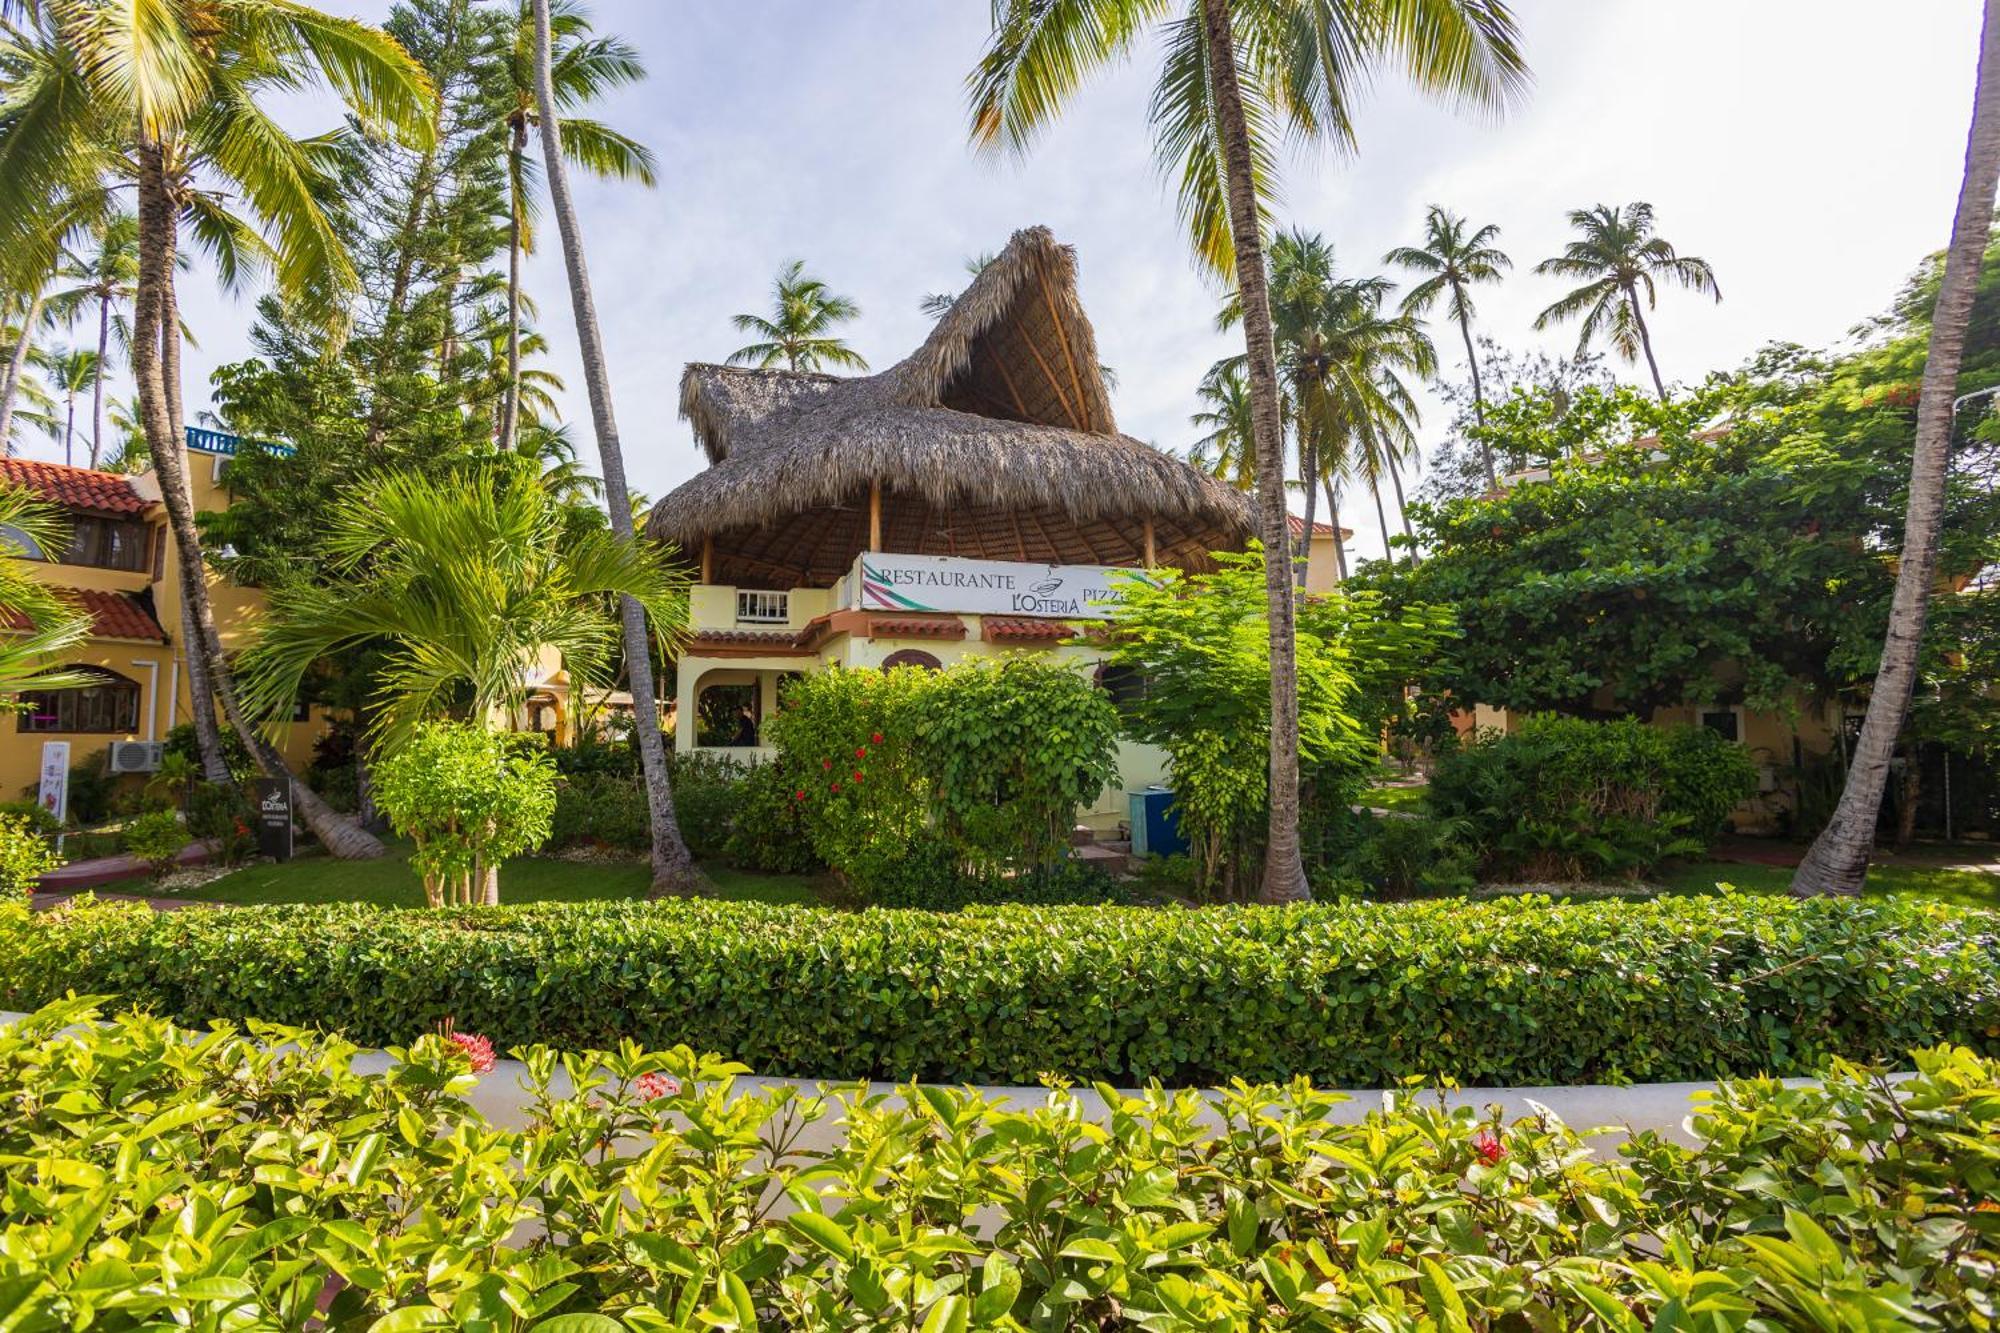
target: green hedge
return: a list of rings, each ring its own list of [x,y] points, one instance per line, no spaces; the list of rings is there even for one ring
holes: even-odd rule
[[[1497,1084],[1668,1080],[1813,1070],[1831,1055],[1880,1060],[1940,1040],[2000,1051],[2000,916],[1927,905],[1731,896],[1561,905],[1539,899],[1319,905],[1299,909],[975,908],[955,914],[879,910],[853,913],[713,902],[563,904],[422,912],[339,906],[166,913],[113,905],[40,915],[0,906],[0,1008],[30,1009],[72,990],[113,995],[182,1019],[253,1018],[337,1029],[368,1045],[404,1043],[449,1016],[502,1042],[604,1047],[623,1039],[717,1051],[768,1074],[1032,1082],[1040,1074],[1188,1083],[1310,1075],[1327,1084],[1372,1087],[1422,1073]]]
[[[1895,1092],[1864,1068],[1836,1067],[1823,1090],[1760,1081],[1726,1087],[1694,1121],[1698,1151],[1642,1134],[1610,1160],[1550,1116],[1503,1119],[1413,1096],[1341,1124],[1337,1096],[1300,1084],[1232,1090],[1221,1126],[1197,1095],[1112,1098],[1110,1124],[1093,1124],[1069,1093],[1002,1108],[971,1091],[922,1090],[897,1101],[733,1089],[732,1066],[679,1049],[571,1056],[582,1096],[562,1090],[553,1052],[529,1051],[525,1126],[496,1129],[464,1100],[482,1074],[482,1042],[424,1036],[385,1074],[355,1075],[351,1047],[282,1028],[193,1038],[150,1019],[72,1029],[92,1012],[68,1004],[0,1034],[0,1236],[0,1318],[16,1330],[533,1328],[553,1333],[680,1329],[979,1330],[1705,1330],[1990,1328],[2000,1259],[2000,1068],[1961,1049],[1918,1052],[1919,1076]],[[800,1117],[842,1120],[848,1132],[824,1152],[788,1151]]]

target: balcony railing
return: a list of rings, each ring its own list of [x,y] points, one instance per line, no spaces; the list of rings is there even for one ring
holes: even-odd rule
[[[783,625],[789,623],[789,593],[785,591],[772,591],[739,589],[736,593],[736,621],[745,624]]]
[[[228,433],[189,425],[185,430],[186,448],[191,451],[234,457],[242,441],[238,436]],[[267,452],[286,457],[293,456],[296,451],[293,445],[269,441],[260,441],[262,448]]]

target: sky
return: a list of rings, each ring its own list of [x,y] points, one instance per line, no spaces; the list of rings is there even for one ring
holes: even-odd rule
[[[1218,291],[1197,272],[1152,159],[1144,109],[1153,68],[1145,53],[1086,87],[1026,161],[979,157],[967,145],[963,82],[988,33],[986,0],[783,0],[701,5],[665,0],[594,0],[595,21],[639,47],[651,77],[606,99],[599,117],[647,143],[660,159],[658,188],[574,180],[632,484],[656,497],[696,473],[703,461],[676,406],[683,364],[723,358],[741,342],[728,317],[765,308],[774,273],[794,257],[862,307],[846,336],[880,370],[914,349],[927,330],[921,295],[962,286],[967,257],[999,249],[1017,227],[1044,223],[1078,252],[1082,298],[1105,361],[1119,372],[1113,407],[1124,432],[1181,451],[1194,439],[1195,385],[1232,341],[1213,327]],[[1517,13],[1535,86],[1505,117],[1470,117],[1418,100],[1385,75],[1362,104],[1356,153],[1288,160],[1276,219],[1325,234],[1348,272],[1379,272],[1388,249],[1416,241],[1429,203],[1498,225],[1515,274],[1479,295],[1479,332],[1510,348],[1569,351],[1575,332],[1534,333],[1531,321],[1564,287],[1529,270],[1565,242],[1569,208],[1642,199],[1654,204],[1661,235],[1714,265],[1724,301],[1664,290],[1652,323],[1663,374],[1687,382],[1738,363],[1768,340],[1828,345],[1887,304],[1918,259],[1946,243],[1961,171],[1980,16],[1975,0],[1518,0]],[[233,301],[198,272],[182,279],[183,309],[201,344],[187,353],[187,401],[199,409],[212,367],[245,356],[253,296]],[[526,272],[586,459],[593,451],[554,228]],[[332,104],[307,102],[285,112],[299,130],[328,128]],[[322,0],[322,8],[379,22],[389,0]],[[1344,515],[1362,555],[1381,551],[1358,506]],[[1453,328],[1436,328],[1446,374],[1465,373]],[[1442,436],[1446,416],[1432,399],[1419,435],[1428,449]]]

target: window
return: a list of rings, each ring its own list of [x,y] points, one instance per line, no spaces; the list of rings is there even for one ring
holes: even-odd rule
[[[1699,714],[1700,725],[1718,733],[1729,741],[1739,743],[1743,741],[1741,710],[1732,708],[1702,710]]]
[[[1138,668],[1120,664],[1104,663],[1099,666],[1096,675],[1096,684],[1105,691],[1121,717],[1130,717],[1132,709],[1148,697],[1150,682]]]
[[[145,571],[151,564],[154,544],[152,528],[142,521],[83,515],[71,517],[71,537],[69,549],[62,558],[62,563],[136,572]]]
[[[86,667],[78,669],[97,678],[97,683],[71,689],[23,691],[18,700],[23,707],[19,715],[19,731],[26,733],[88,733],[121,734],[137,730],[140,687],[136,682],[101,668]]]

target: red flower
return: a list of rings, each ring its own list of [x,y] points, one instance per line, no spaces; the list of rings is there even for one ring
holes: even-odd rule
[[[634,1084],[635,1090],[644,1101],[654,1101],[665,1097],[676,1096],[681,1092],[681,1083],[670,1076],[656,1072],[650,1072],[639,1077]]]
[[[485,1074],[495,1067],[496,1059],[490,1039],[482,1035],[448,1030],[443,1034],[446,1040],[459,1048],[469,1060],[472,1072],[476,1074]]]
[[[857,759],[862,759],[866,757],[867,751],[866,746],[857,747],[854,753]]]
[[[828,759],[823,759],[823,770],[831,771],[832,765],[830,758]]]
[[[856,784],[862,783],[863,779],[863,770],[855,770],[852,775],[852,782]]]
[[[795,800],[801,802],[805,800],[807,796],[807,792],[803,789],[798,789],[795,794]]]
[[[1507,1156],[1507,1149],[1498,1136],[1490,1129],[1481,1129],[1473,1138],[1472,1146],[1475,1153],[1489,1166],[1495,1165]]]
[[[830,785],[830,791],[838,793],[841,784],[840,784],[839,780],[834,780]]]
[[[871,743],[878,745],[882,744],[884,739],[883,734],[878,731],[871,734]]]

